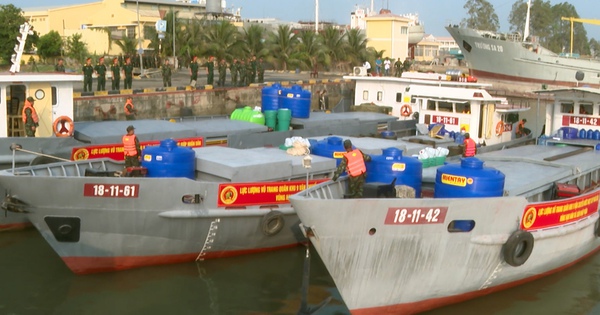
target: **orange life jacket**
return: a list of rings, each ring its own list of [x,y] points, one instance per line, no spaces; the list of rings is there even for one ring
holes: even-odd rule
[[[126,115],[131,115],[134,108],[134,106],[131,100],[127,100],[125,105],[124,107],[124,111]],[[130,111],[128,106],[126,105],[132,105],[130,106],[132,111]]]
[[[366,172],[366,168],[362,153],[359,149],[355,149],[351,151],[343,154],[343,155],[347,160],[347,171],[349,175],[353,177],[358,176]]]
[[[475,156],[476,152],[476,145],[475,141],[471,138],[469,138],[464,140],[465,149],[465,153],[464,156],[467,157],[471,157]]]
[[[31,116],[34,122],[37,123],[39,122],[39,119],[36,111],[32,104],[28,101],[27,100],[24,102],[24,106],[22,112],[22,119],[23,123],[25,123],[27,119],[26,110],[27,109],[29,108],[31,111]]]
[[[134,135],[124,135],[122,139],[124,148],[124,153],[125,157],[130,156],[137,156],[138,154],[135,141],[136,137],[135,133]]]
[[[522,135],[524,128],[525,123],[521,120],[518,124],[516,134],[518,135]]]

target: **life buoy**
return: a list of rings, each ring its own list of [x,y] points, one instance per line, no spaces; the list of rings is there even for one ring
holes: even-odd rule
[[[261,222],[261,229],[263,233],[268,236],[274,235],[278,233],[283,229],[284,225],[284,221],[283,214],[278,211],[271,211],[266,214],[263,218]]]
[[[401,116],[406,117],[410,116],[412,114],[412,110],[411,106],[410,106],[406,104],[404,105],[402,105],[400,112]]]
[[[504,123],[501,121],[499,121],[496,126],[496,134],[497,136],[501,136],[504,131]]]
[[[58,137],[68,137],[72,136],[74,131],[74,127],[73,120],[67,116],[60,116],[54,121],[53,126],[53,130],[54,134]]]
[[[533,249],[534,244],[534,240],[533,235],[529,232],[520,230],[516,230],[508,239],[507,242],[503,245],[502,250],[503,257],[506,262],[510,265],[516,267],[521,265],[525,263],[531,254]]]

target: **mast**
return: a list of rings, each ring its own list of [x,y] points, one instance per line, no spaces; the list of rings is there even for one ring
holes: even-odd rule
[[[529,35],[530,20],[530,16],[531,0],[528,0],[527,6],[527,10],[525,26],[524,31],[523,41],[526,41],[530,34]]]
[[[315,33],[318,34],[319,28],[319,0],[315,0]]]

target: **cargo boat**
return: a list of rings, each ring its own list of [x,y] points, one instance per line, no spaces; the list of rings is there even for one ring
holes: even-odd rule
[[[345,180],[322,183],[290,197],[307,235],[330,273],[341,295],[352,314],[413,314],[485,295],[543,277],[571,266],[600,250],[600,233],[599,208],[600,188],[599,139],[578,138],[573,126],[565,128],[562,124],[570,122],[562,116],[576,116],[560,108],[572,104],[577,112],[579,106],[595,102],[600,94],[598,89],[566,89],[553,91],[557,101],[548,109],[546,134],[537,145],[528,145],[485,153],[453,163],[426,169],[422,173],[422,196],[402,198],[379,198],[375,195],[366,195],[360,199],[344,199]],[[397,165],[390,163],[394,170],[408,169],[410,164]],[[591,115],[595,120],[600,114],[596,105]]]

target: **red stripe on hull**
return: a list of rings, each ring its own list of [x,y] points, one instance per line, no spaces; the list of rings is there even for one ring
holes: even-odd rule
[[[481,290],[469,292],[463,294],[439,298],[430,299],[417,302],[378,307],[358,309],[350,310],[352,315],[371,315],[394,314],[401,314],[406,315],[415,314],[441,307],[462,302],[479,297],[503,290],[523,284],[549,275],[560,271],[572,266],[596,253],[600,248],[598,247],[586,255],[575,261],[552,270],[537,275],[512,282]]]
[[[0,225],[0,231],[5,232],[3,231],[8,231],[21,230],[32,227],[32,224],[29,222],[23,222],[19,223],[14,223],[10,224]]]
[[[493,79],[513,81],[532,83],[541,83],[546,84],[572,87],[578,87],[577,82],[567,81],[562,81],[546,80],[514,76],[494,73],[472,69],[469,70],[471,76],[482,78],[486,78]],[[596,88],[600,88],[600,84],[584,83],[583,82],[579,84],[582,86],[587,86]]]
[[[151,256],[142,256],[102,257],[61,257],[67,266],[76,274],[86,274],[124,270],[129,269],[148,266],[172,264],[178,263],[191,262],[197,258],[199,253],[190,253],[186,254]],[[205,259],[223,258],[264,252],[294,247],[300,245],[300,243],[296,243],[277,247],[232,251],[209,252],[201,258]]]

